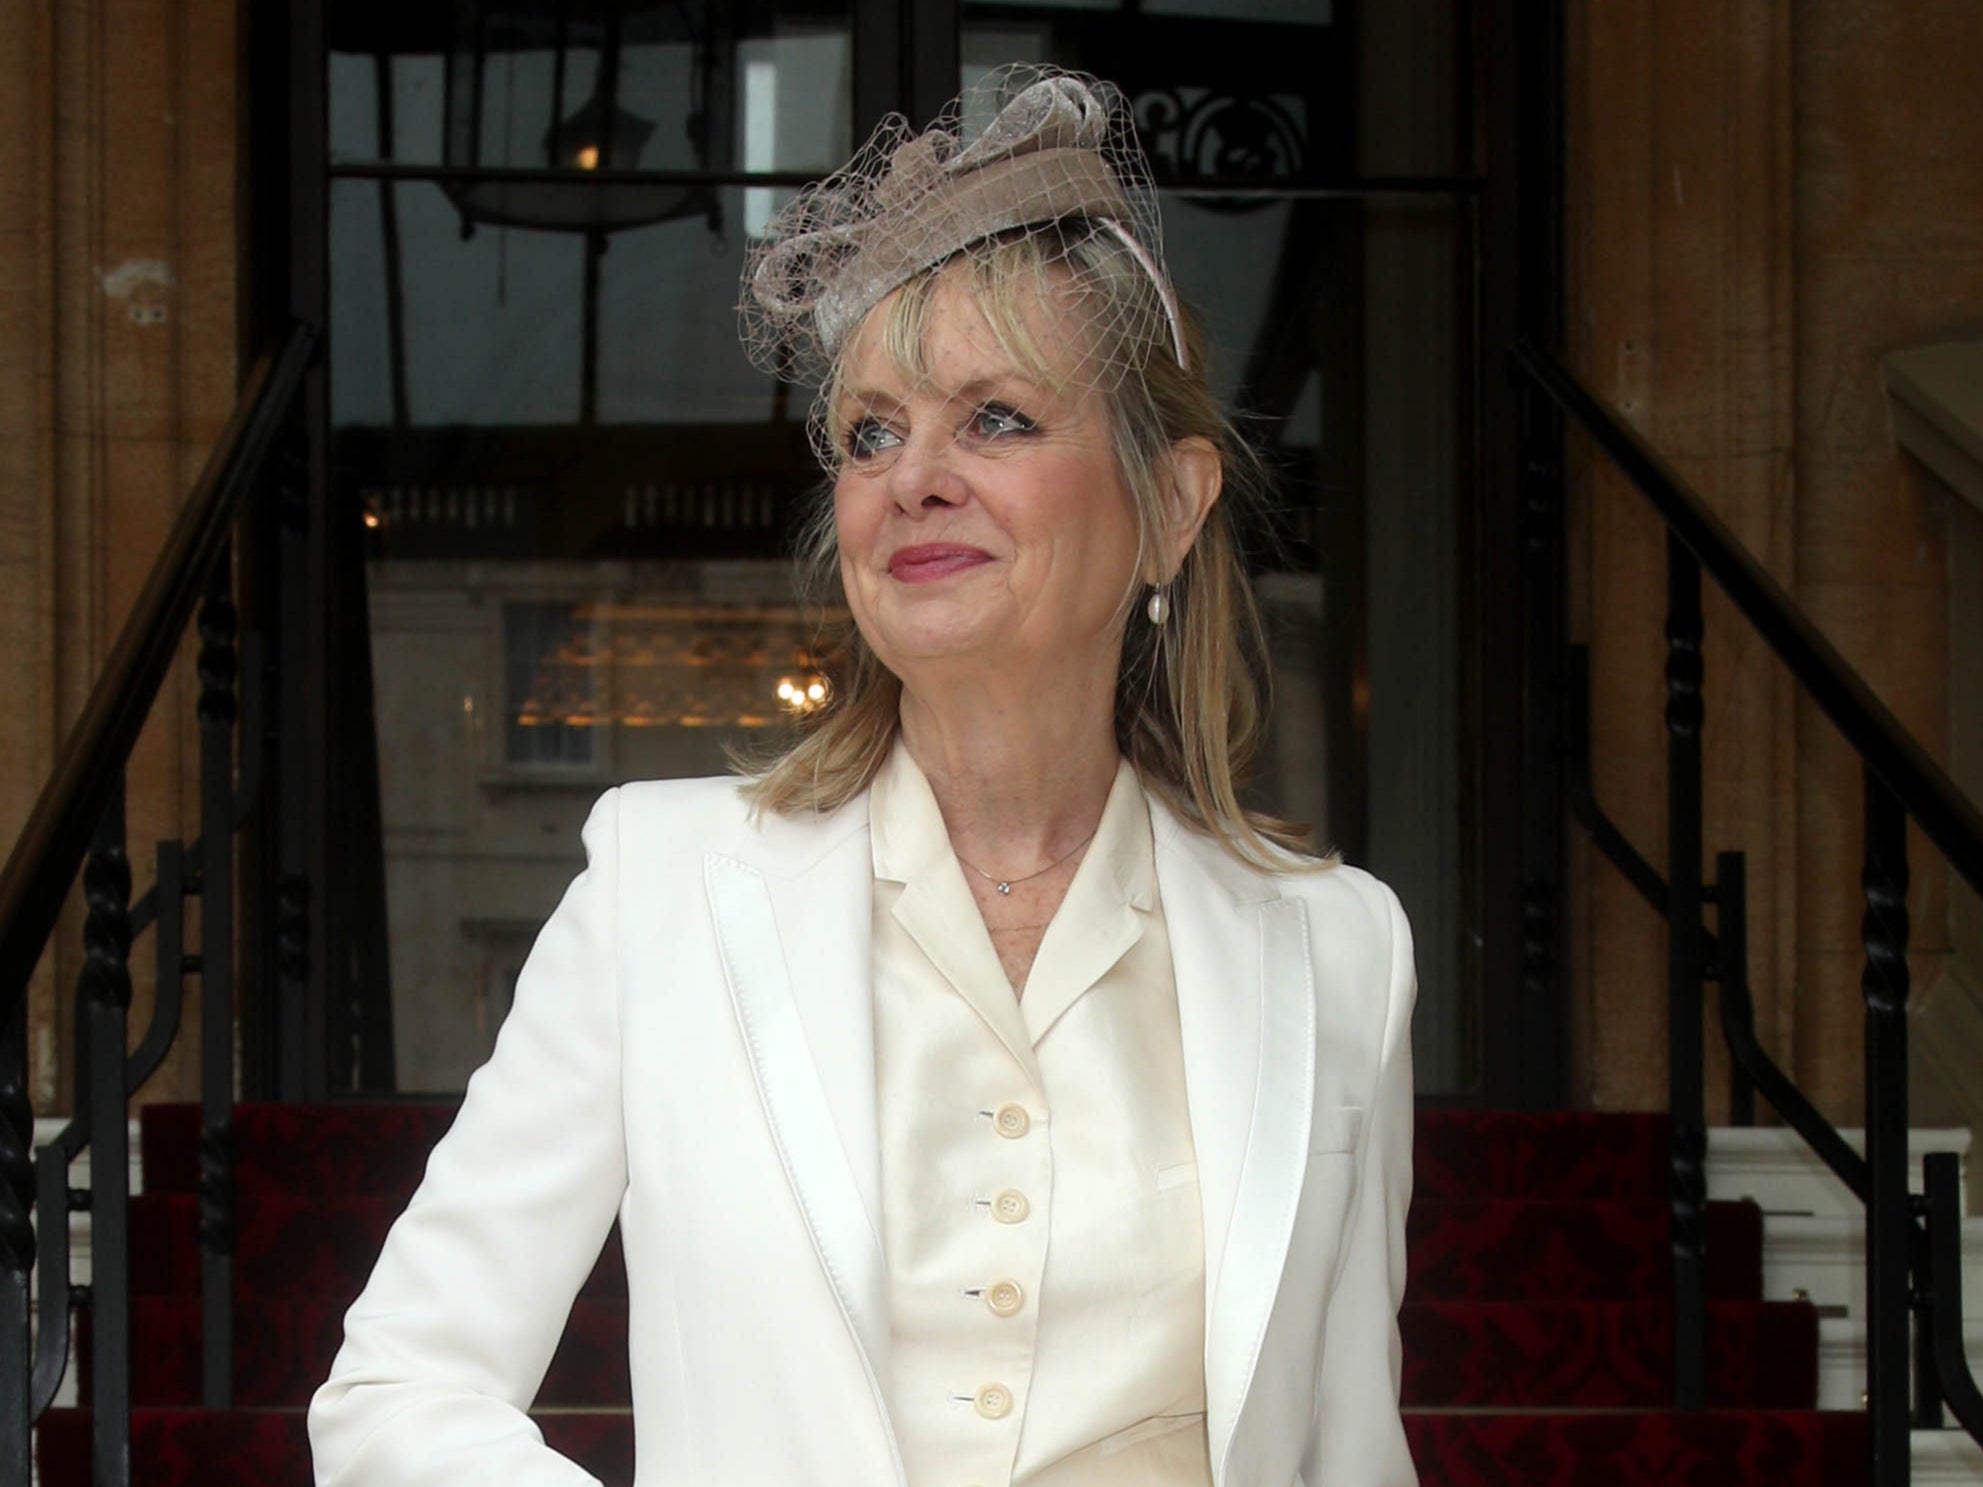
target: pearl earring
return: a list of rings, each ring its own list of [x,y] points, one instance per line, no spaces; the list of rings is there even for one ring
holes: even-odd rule
[[[1152,589],[1146,605],[1146,613],[1151,624],[1155,626],[1162,626],[1168,618],[1170,607],[1166,584],[1155,584]]]

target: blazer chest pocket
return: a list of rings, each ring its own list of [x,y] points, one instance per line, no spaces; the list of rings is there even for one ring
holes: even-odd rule
[[[1319,1108],[1313,1113],[1309,1142],[1309,1153],[1311,1157],[1353,1153],[1361,1136],[1365,1112],[1363,1107],[1345,1106]]]

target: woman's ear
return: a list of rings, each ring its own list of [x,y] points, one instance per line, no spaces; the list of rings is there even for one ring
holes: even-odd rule
[[[1201,436],[1190,436],[1173,443],[1169,457],[1169,490],[1172,520],[1162,542],[1163,580],[1176,575],[1207,516],[1221,493],[1223,482],[1223,459],[1211,441]]]

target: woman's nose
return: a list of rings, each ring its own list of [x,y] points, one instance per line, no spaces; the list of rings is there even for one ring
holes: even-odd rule
[[[924,434],[919,431],[911,434],[901,449],[889,473],[890,493],[894,502],[906,515],[917,516],[959,504],[964,498],[963,480],[954,466],[955,440],[943,434]]]

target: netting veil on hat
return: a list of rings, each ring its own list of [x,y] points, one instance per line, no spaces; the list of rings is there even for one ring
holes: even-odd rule
[[[1184,347],[1175,295],[1163,268],[1156,194],[1122,92],[1104,81],[1047,67],[1019,64],[997,70],[962,95],[925,131],[917,135],[900,115],[888,117],[845,167],[804,190],[773,218],[746,258],[741,314],[744,341],[755,365],[789,377],[823,370],[852,329],[892,290],[968,247],[1027,228],[1082,218],[1114,236],[1148,276],[1168,320],[1172,350],[1182,364]],[[975,121],[989,119],[968,144],[963,136]]]

